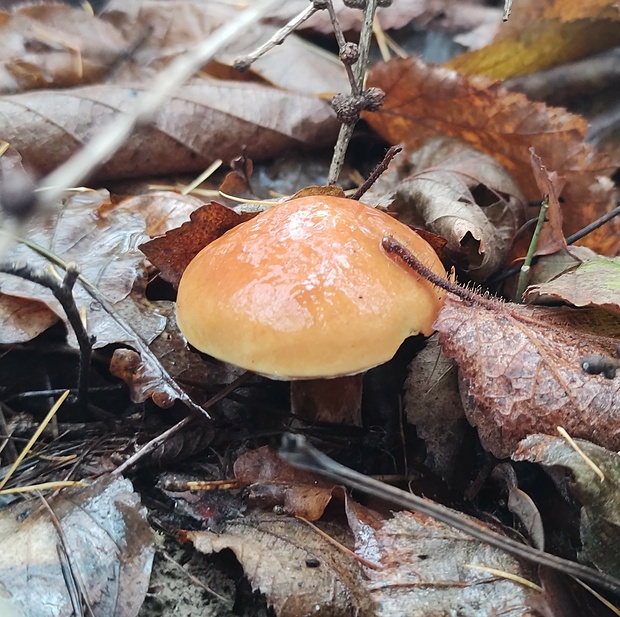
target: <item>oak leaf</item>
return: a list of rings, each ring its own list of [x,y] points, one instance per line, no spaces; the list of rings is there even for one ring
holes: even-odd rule
[[[186,267],[202,248],[236,225],[248,219],[247,215],[241,215],[215,202],[211,202],[193,211],[190,215],[190,221],[177,228],[169,230],[165,235],[157,237],[141,245],[140,249],[159,270],[163,279],[177,286]]]
[[[525,96],[507,91],[500,85],[482,77],[466,77],[444,68],[431,67],[416,59],[395,59],[375,66],[370,72],[369,85],[381,87],[386,93],[384,106],[379,112],[367,115],[367,121],[390,143],[403,143],[412,150],[417,149],[430,137],[447,135],[461,139],[477,149],[492,156],[508,171],[529,200],[538,200],[542,197],[533,180],[529,148],[533,147],[549,169],[563,176],[566,182],[563,207],[565,232],[568,236],[613,208],[613,183],[609,177],[616,170],[617,162],[596,151],[584,141],[588,123],[584,119],[560,109],[529,101]],[[620,246],[620,221],[591,234],[583,242],[602,253],[614,253]]]

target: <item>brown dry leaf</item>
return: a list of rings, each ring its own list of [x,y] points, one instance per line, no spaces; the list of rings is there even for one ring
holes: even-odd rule
[[[415,58],[379,64],[370,72],[369,85],[381,87],[386,93],[385,106],[377,113],[367,114],[367,121],[390,143],[403,143],[412,150],[419,148],[429,137],[449,135],[463,140],[473,147],[492,156],[508,171],[529,200],[542,198],[533,180],[529,148],[533,147],[548,168],[564,177],[566,181],[563,197],[564,229],[568,236],[613,208],[613,183],[609,177],[618,166],[584,142],[587,126],[586,120],[563,110],[532,102],[521,94],[508,92],[500,85],[482,77],[465,77],[444,68],[430,67]],[[620,222],[616,219],[614,223],[599,229],[584,240],[587,245],[602,253],[614,253],[620,246]]]
[[[427,228],[447,240],[447,247],[475,280],[484,280],[503,265],[509,253],[512,241],[517,231],[525,223],[524,198],[514,181],[495,159],[470,148],[462,141],[446,138],[435,138],[428,141],[419,149],[409,154],[406,160],[399,165],[399,178],[390,192],[386,190],[385,181],[374,190],[382,194],[382,201],[398,213],[400,221],[414,226]]]
[[[143,359],[140,354],[130,349],[121,348],[114,351],[110,365],[111,374],[121,379],[129,386],[131,400],[135,403],[141,403],[151,398],[158,407],[166,409],[173,405],[177,397],[176,393],[166,382],[159,367],[154,365],[149,358]]]
[[[319,616],[340,617],[369,616],[374,615],[373,603],[365,587],[360,566],[354,559],[331,544],[310,527],[298,520],[286,517],[262,514],[229,521],[222,528],[219,534],[206,531],[198,532],[182,532],[181,538],[192,542],[198,551],[209,554],[227,549],[232,550],[242,566],[253,588],[262,592],[279,617],[306,617]],[[344,533],[336,527],[327,531],[333,536],[335,532]]]
[[[0,92],[8,93],[34,89],[71,87],[104,81],[128,84],[144,83],[150,81],[176,58],[204,40],[218,27],[235,19],[243,7],[223,2],[195,2],[187,1],[157,2],[142,0],[138,2],[111,2],[101,15],[95,16],[83,10],[58,3],[17,8],[11,13],[0,14]],[[237,80],[264,80],[284,88],[314,93],[342,91],[348,83],[343,68],[338,59],[293,35],[287,41],[286,49],[279,47],[255,63],[249,73],[243,74],[234,71],[231,66],[235,58],[259,46],[273,34],[275,27],[259,23],[248,33],[219,54],[218,59],[204,68],[206,72],[216,77]],[[299,81],[298,74],[304,74],[305,80]]]
[[[44,615],[48,617],[69,617],[76,614],[75,597],[88,601],[93,617],[134,617],[138,614],[148,588],[153,555],[153,533],[146,519],[146,512],[128,480],[121,477],[100,480],[86,488],[67,489],[47,499],[63,533],[62,543],[48,510],[37,497],[0,510],[0,614],[5,615]],[[77,587],[71,588],[71,580]]]
[[[368,589],[379,607],[376,615],[394,617],[404,615],[415,617],[457,614],[453,611],[458,607],[458,614],[480,617],[494,617],[498,615],[532,616],[540,614],[533,608],[539,605],[538,592],[490,572],[486,572],[476,568],[492,568],[536,583],[535,569],[525,567],[513,557],[427,516],[418,513],[402,511],[397,512],[378,529],[363,524],[363,533],[356,537],[356,551],[358,555],[379,563],[380,569],[366,569]],[[488,528],[481,522],[462,514],[464,518],[484,529]]]
[[[101,80],[123,53],[128,41],[113,25],[82,10],[58,2],[36,6],[21,6],[10,13],[6,12],[0,13],[0,92],[7,93],[31,89],[69,87]]]
[[[563,218],[559,198],[565,185],[564,179],[559,177],[556,172],[549,172],[544,165],[540,157],[531,148],[531,158],[533,174],[541,196],[547,196],[548,206],[545,216],[545,223],[541,230],[536,248],[536,255],[547,255],[569,250],[563,231]]]
[[[613,355],[620,333],[620,321],[604,313],[591,310],[555,309],[507,304],[492,300],[489,307],[481,303],[470,304],[448,297],[435,325],[440,334],[440,341],[447,356],[455,360],[459,368],[461,398],[469,422],[476,427],[483,445],[499,458],[511,455],[520,440],[534,433],[555,434],[557,426],[563,426],[572,436],[582,438],[613,450],[620,450],[620,380],[587,374],[581,367],[581,358],[592,354]]]
[[[218,158],[228,160],[238,155],[244,143],[251,158],[258,159],[274,156],[291,147],[331,145],[337,133],[338,124],[329,106],[315,97],[278,90],[257,84],[228,82],[200,78],[181,87],[172,99],[156,113],[153,123],[136,130],[113,157],[99,169],[98,176],[119,178],[196,171],[201,171]],[[72,155],[99,130],[108,125],[118,113],[131,112],[137,95],[146,89],[138,86],[102,85],[65,90],[32,92],[0,97],[0,135],[21,153],[25,163],[40,174],[49,172]]]
[[[598,307],[620,314],[620,258],[609,258],[597,256],[547,282],[531,286],[526,291],[524,299],[529,303],[545,304],[560,301],[565,302],[577,307]]]
[[[156,305],[145,298],[146,266],[144,255],[137,249],[140,242],[147,239],[147,225],[162,232],[186,220],[198,201],[187,197],[183,202],[176,197],[168,200],[160,195],[155,195],[150,201],[144,197],[122,201],[113,207],[106,192],[88,191],[70,194],[59,211],[30,221],[23,234],[29,241],[52,253],[66,262],[77,264],[82,274],[114,308],[117,313],[134,331],[129,331],[106,311],[83,287],[79,281],[74,288],[74,297],[78,307],[84,307],[88,331],[96,336],[96,346],[101,347],[111,343],[134,345],[136,335],[149,343],[164,329],[166,316],[158,313]],[[56,300],[47,289],[14,276],[0,275],[4,294],[42,301],[56,314],[64,318],[64,312]],[[49,261],[33,251],[25,244],[19,242],[6,255],[7,261],[24,262],[34,267],[47,268]],[[70,330],[69,341],[76,345],[73,334]]]
[[[59,318],[45,303],[36,300],[3,294],[0,294],[0,344],[7,345],[26,342],[31,340],[46,330],[57,322]]]
[[[211,202],[190,213],[190,222],[185,222],[180,227],[172,229],[164,235],[140,245],[140,249],[159,270],[163,279],[169,282],[176,287],[186,267],[202,248],[236,225],[248,219],[248,215],[240,215],[226,207],[215,202]]]
[[[271,507],[277,504],[282,505],[288,514],[299,516],[314,521],[321,518],[335,491],[342,492],[338,487],[313,474],[298,469],[283,461],[273,449],[265,446],[242,455],[235,461],[234,468],[235,478],[243,485],[250,486],[250,497],[259,502],[264,507]]]
[[[616,453],[582,440],[577,440],[578,446],[599,469],[604,474],[605,480],[601,479],[574,448],[563,439],[546,435],[534,435],[522,441],[513,456],[514,460],[535,462],[552,469],[551,476],[559,486],[562,494],[572,493],[581,503],[580,533],[582,544],[582,560],[593,564],[602,571],[616,577],[620,576],[620,555],[617,550],[609,550],[620,542],[620,459]],[[559,466],[565,468],[568,473],[563,477],[558,471]]]
[[[620,44],[620,11],[616,16],[616,20],[604,19],[586,19],[568,22],[557,19],[530,22],[523,31],[514,32],[485,47],[460,55],[444,65],[465,75],[483,75],[497,79],[507,79],[525,75],[575,61],[588,56],[605,51]]]

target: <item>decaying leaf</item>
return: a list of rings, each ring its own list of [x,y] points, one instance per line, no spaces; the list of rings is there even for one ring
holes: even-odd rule
[[[8,295],[0,294],[0,344],[6,345],[30,341],[56,323],[59,318],[45,303],[35,300]]]
[[[339,126],[329,106],[315,97],[271,88],[258,84],[205,79],[198,79],[179,88],[175,94],[156,114],[153,123],[137,129],[123,144],[116,154],[99,169],[98,176],[120,178],[203,170],[216,159],[228,160],[239,154],[242,145],[246,144],[249,155],[255,159],[266,158],[301,145],[316,147],[333,143]],[[118,113],[132,112],[137,95],[147,90],[146,86],[128,86],[105,84],[65,90],[32,92],[0,97],[0,135],[20,152],[26,164],[39,173],[47,173],[71,156],[100,129],[107,126]]]
[[[397,211],[402,222],[425,228],[447,239],[447,247],[475,280],[484,280],[503,264],[509,252],[512,239],[525,220],[524,209],[525,201],[517,185],[496,160],[469,147],[462,141],[445,138],[431,139],[417,150],[408,154],[406,162],[399,165],[396,179],[391,175],[374,189],[374,195],[381,194],[381,203]],[[389,183],[391,190],[386,190]]]
[[[282,505],[288,514],[300,516],[312,521],[318,520],[322,516],[334,493],[343,491],[336,486],[311,473],[297,469],[282,460],[274,450],[265,446],[242,455],[235,461],[234,468],[235,477],[243,485],[250,486],[250,497],[266,508],[277,504]]]
[[[359,615],[373,615],[373,603],[364,585],[361,567],[354,559],[330,543],[309,526],[298,520],[286,517],[263,514],[230,521],[224,525],[219,533],[207,532],[181,532],[181,540],[190,540],[198,551],[209,554],[227,549],[232,550],[242,566],[253,588],[262,592],[279,617],[308,617],[325,615],[331,617],[353,617]],[[335,533],[336,528],[329,528],[331,534]]]
[[[169,385],[159,366],[153,366],[149,358],[144,358],[138,353],[130,349],[121,348],[114,351],[110,366],[110,373],[122,380],[130,387],[130,395],[133,402],[140,403],[152,397],[154,403],[162,408],[168,408],[172,406],[176,398],[176,392]]]
[[[169,230],[165,235],[155,238],[141,245],[140,249],[159,270],[163,279],[171,283],[176,287],[186,267],[202,248],[236,225],[248,219],[248,215],[240,215],[230,209],[215,202],[210,202],[191,213],[189,222],[185,222],[180,227]]]
[[[82,10],[59,3],[51,3],[38,6],[22,6],[9,13],[0,13],[0,91],[8,93],[16,91],[38,88],[59,88],[94,82],[103,78],[124,51],[128,41],[115,26]]]
[[[528,23],[525,30],[502,38],[485,47],[458,56],[445,65],[465,75],[483,75],[497,79],[505,79],[517,77],[581,59],[617,46],[620,42],[620,23],[606,18],[598,20],[588,19],[566,22],[559,19],[539,20]]]
[[[500,85],[482,77],[466,77],[444,68],[430,67],[413,58],[404,60],[395,59],[377,66],[370,72],[369,85],[381,87],[386,93],[384,106],[378,113],[367,114],[367,121],[385,138],[392,143],[404,143],[412,150],[417,149],[430,137],[447,135],[461,139],[477,149],[494,157],[510,174],[529,200],[539,200],[542,196],[533,180],[529,148],[533,147],[549,169],[555,171],[566,179],[563,209],[565,234],[571,234],[593,221],[613,207],[613,183],[609,178],[618,165],[583,141],[588,127],[585,120],[564,110],[529,101],[525,96],[507,91]],[[598,230],[584,240],[587,245],[602,253],[614,253],[620,246],[620,221]]]
[[[378,8],[377,19],[383,30],[399,29],[414,21],[420,24],[427,24],[431,21],[436,27],[439,23],[448,30],[461,30],[473,28],[480,25],[499,21],[500,13],[495,7],[483,6],[476,2],[462,2],[456,3],[444,0],[409,0],[405,2],[393,2],[390,6]],[[361,11],[347,7],[342,0],[333,0],[340,27],[345,31],[359,31],[363,21]],[[305,0],[289,0],[270,15],[270,19],[279,23],[284,23],[308,7]],[[300,26],[300,30],[308,29],[329,35],[334,32],[327,11],[319,11]]]
[[[562,438],[546,435],[532,435],[521,442],[513,456],[514,460],[535,462],[554,469],[553,478],[561,484],[561,493],[565,492],[565,484],[569,485],[582,506],[581,513],[580,531],[582,543],[582,559],[593,564],[601,570],[616,577],[620,577],[620,554],[615,550],[610,550],[610,546],[617,546],[620,541],[620,459],[618,454],[582,440],[576,440],[578,445],[585,454],[603,473],[606,479],[602,480],[575,449]],[[565,468],[568,472],[565,477],[557,474],[557,467]]]
[[[577,307],[593,306],[602,308],[620,314],[620,258],[610,258],[597,256],[560,275],[549,282],[535,285],[528,288],[525,294],[525,301],[539,304],[562,301]]]
[[[476,426],[483,445],[499,458],[512,454],[520,440],[534,433],[555,434],[556,426],[563,426],[572,436],[583,438],[613,450],[620,449],[620,379],[608,379],[601,375],[589,375],[582,368],[580,359],[592,354],[613,355],[620,332],[620,322],[615,318],[593,310],[552,309],[491,302],[491,307],[480,304],[470,304],[448,297],[435,325],[440,334],[440,340],[446,355],[455,360],[459,368],[461,398],[469,422]]]
[[[388,520],[377,530],[365,524],[364,534],[357,537],[356,552],[363,557],[378,562],[381,569],[366,569],[369,591],[379,607],[377,615],[393,617],[404,615],[415,617],[456,614],[480,617],[494,617],[501,614],[528,617],[538,614],[533,608],[539,601],[537,592],[521,584],[484,569],[489,568],[536,582],[534,570],[525,566],[501,550],[489,546],[424,515],[411,512],[396,512],[393,518]],[[471,518],[471,522],[485,528],[482,523]]]
[[[94,617],[136,617],[147,591],[153,555],[152,533],[139,499],[128,480],[118,477],[114,479],[101,479],[88,488],[66,489],[47,500],[60,526],[62,537],[52,521],[50,512],[39,499],[34,498],[0,510],[0,586],[2,590],[3,615],[45,615],[49,617],[69,617],[76,614],[76,607],[88,603]]]
[[[243,7],[223,2],[203,2],[186,0],[166,2],[142,0],[138,2],[117,1],[108,3],[106,10],[99,15],[58,3],[48,5],[19,7],[8,13],[0,13],[0,91],[7,93],[42,88],[64,88],[90,84],[100,81],[129,84],[149,82],[175,59],[203,41],[217,28],[235,19]],[[336,58],[294,35],[288,38],[286,48],[278,47],[255,63],[249,73],[235,72],[231,67],[235,58],[254,49],[272,36],[275,27],[257,22],[252,29],[220,53],[217,59],[203,68],[204,72],[219,78],[239,80],[269,81],[279,87],[316,94],[341,91],[346,87],[346,74]],[[299,81],[298,74],[304,74],[306,78]]]

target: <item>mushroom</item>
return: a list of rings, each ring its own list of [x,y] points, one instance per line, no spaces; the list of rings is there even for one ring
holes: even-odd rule
[[[337,197],[315,195],[289,200],[237,226],[204,248],[188,265],[179,284],[177,303],[177,322],[186,339],[201,352],[270,378],[290,381],[293,413],[305,420],[361,424],[361,397],[363,372],[390,360],[406,337],[421,333],[429,335],[446,293],[390,259],[381,248],[382,237],[389,235],[415,254],[432,271],[445,278],[445,270],[431,246],[416,233],[387,214],[356,201]]]

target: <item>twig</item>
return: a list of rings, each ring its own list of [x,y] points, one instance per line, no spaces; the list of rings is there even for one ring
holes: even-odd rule
[[[566,238],[567,244],[571,245],[589,234],[614,218],[620,214],[620,204],[619,204],[609,212],[600,217],[580,230],[571,235]]]
[[[280,456],[289,463],[301,469],[320,474],[339,483],[344,483],[353,488],[408,509],[411,509],[431,517],[470,536],[515,556],[540,565],[548,566],[564,573],[600,586],[616,594],[620,594],[620,581],[614,577],[588,567],[523,544],[470,521],[459,513],[444,506],[386,484],[352,470],[334,461],[308,443],[303,436],[289,434],[284,437],[280,451]]]
[[[236,70],[243,72],[250,68],[251,65],[262,56],[277,45],[281,45],[286,39],[290,35],[304,22],[318,11],[324,9],[329,2],[318,0],[314,0],[311,5],[294,17],[273,35],[269,40],[252,52],[244,56],[240,56],[234,61],[233,66]]]
[[[363,95],[364,80],[372,37],[373,25],[378,0],[367,0],[364,12],[364,19],[360,35],[357,58],[354,69],[355,86],[349,99],[349,104],[353,107],[357,107],[356,114],[352,113],[348,119],[338,113],[338,105],[343,103],[343,98],[335,97],[332,103],[342,124],[332,159],[328,176],[328,184],[332,185],[336,183],[344,163],[346,152],[360,112],[364,107],[370,110],[378,109],[383,101],[382,96],[380,101],[376,101],[367,106],[360,99]],[[358,99],[357,101],[350,99]]]
[[[88,334],[73,296],[73,287],[80,274],[79,269],[74,264],[67,264],[64,278],[60,281],[49,273],[26,265],[0,263],[0,272],[16,276],[48,288],[61,305],[67,317],[69,323],[75,334],[80,351],[79,371],[77,395],[80,407],[85,410],[87,406],[90,369],[92,350],[95,338]]]
[[[90,616],[95,617],[95,614],[89,600],[86,587],[80,573],[79,568],[74,569],[71,559],[71,555],[61,523],[47,500],[39,492],[38,496],[41,501],[48,512],[53,525],[55,527],[59,540],[57,547],[62,570],[74,610],[77,610],[76,615],[85,615],[81,605],[83,603],[86,607]],[[68,567],[66,572],[63,566],[63,558]]]
[[[370,175],[365,181],[351,197],[354,200],[359,200],[370,188],[376,181],[387,169],[390,163],[397,154],[402,151],[402,147],[398,146],[391,146],[385,154],[383,159],[375,168]]]
[[[387,236],[382,239],[382,247],[388,256],[395,255],[404,261],[406,265],[432,284],[444,290],[457,296],[470,304],[476,304],[492,310],[496,309],[498,300],[494,300],[488,297],[477,294],[471,290],[456,284],[437,274],[431,270],[424,264],[410,251],[391,236]]]

